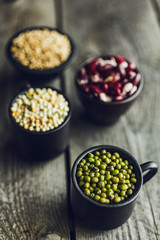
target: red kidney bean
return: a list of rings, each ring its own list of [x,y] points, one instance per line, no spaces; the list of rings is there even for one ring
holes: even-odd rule
[[[92,85],[90,86],[91,90],[96,97],[98,97],[101,92],[102,94],[102,91],[99,87],[95,85]]]
[[[117,82],[118,81],[121,79],[120,74],[121,73],[114,73],[112,74],[113,78],[113,81]]]
[[[129,96],[132,96],[137,90],[137,86],[133,86],[133,87],[129,93]]]
[[[122,86],[123,85],[119,82],[116,82],[114,86],[116,87],[114,88],[121,88]]]
[[[106,102],[111,102],[112,100],[112,98],[106,94],[104,93],[100,93],[100,95],[99,96],[101,101]]]
[[[132,71],[130,72],[129,72],[128,76],[131,81],[135,78],[136,74],[136,72]]]
[[[136,66],[135,63],[131,62],[128,64],[128,69],[133,70],[137,67]]]
[[[129,82],[127,83],[123,86],[122,92],[122,96],[131,91],[133,87],[133,84]]]
[[[80,85],[88,84],[89,82],[89,80],[87,79],[78,79],[79,86]]]
[[[89,78],[87,74],[88,73],[85,73],[81,75],[81,79],[83,79],[88,80]]]
[[[81,73],[81,75],[86,74],[88,74],[86,72],[86,68],[84,67],[82,67],[80,71]]]
[[[139,84],[141,77],[140,73],[138,73],[134,79],[133,81],[133,85],[137,86]]]
[[[87,66],[88,69],[91,74],[95,74],[94,73],[96,70],[96,68],[99,63],[98,59],[91,61]]]
[[[117,101],[121,101],[126,98],[132,96],[137,90],[141,77],[140,73],[137,72],[136,65],[132,62],[127,62],[124,58],[120,56],[114,57],[102,57],[92,60],[81,68],[79,74],[78,83],[82,88],[90,97],[97,98],[104,102]]]
[[[88,76],[85,68],[84,67],[80,69],[82,70],[80,71],[81,73],[78,80],[79,85],[88,84],[89,82],[89,76]]]
[[[124,77],[126,76],[126,70],[124,66],[123,67],[123,63],[122,63],[118,66],[120,74]]]
[[[126,78],[124,78],[121,83],[123,87],[126,83],[128,83],[128,79]]]
[[[115,91],[117,96],[120,96],[121,94],[121,89],[120,88],[116,88]]]
[[[97,68],[100,73],[105,78],[113,73],[111,72],[114,72],[114,68],[118,66],[117,65],[116,61],[114,57],[109,58],[111,59],[105,59],[99,58],[99,66]]]
[[[112,67],[116,67],[117,65],[117,63],[114,57],[109,58],[111,59],[106,59],[100,58],[98,59],[99,61],[100,66],[104,66],[108,64],[112,66]]]
[[[111,58],[106,58],[102,59],[104,58],[99,58],[99,62],[101,66],[104,66],[105,64],[109,64],[113,66],[114,67],[118,66],[117,65],[116,59],[113,57],[109,57]]]
[[[118,66],[119,65],[124,62],[126,62],[126,61],[123,57],[119,56],[116,56],[115,58],[117,62]]]
[[[91,82],[96,83],[98,83],[102,81],[102,79],[100,75],[96,70],[92,76],[91,74]]]
[[[124,100],[124,96],[116,96],[114,99],[114,101],[120,101]]]
[[[108,74],[108,70],[110,70],[114,67],[110,64],[108,64],[101,66],[99,65],[97,69],[98,69],[98,70],[101,74],[106,75]]]
[[[121,95],[121,88],[122,86],[120,82],[117,82],[113,84],[111,82],[110,86],[111,86],[110,90],[110,94],[114,96],[117,96]]]
[[[113,96],[117,96],[121,95],[121,89],[117,87],[112,87],[110,90],[110,95]]]
[[[101,87],[102,85],[102,89],[107,95],[109,88],[109,87],[107,83],[103,82],[102,81]]]
[[[120,73],[122,76],[126,76],[126,69],[128,66],[128,64],[126,60],[120,56],[116,56],[116,60],[118,65],[118,70],[119,68]]]

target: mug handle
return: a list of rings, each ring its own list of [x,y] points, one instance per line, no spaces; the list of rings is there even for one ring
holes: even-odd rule
[[[147,162],[140,165],[141,169],[142,169],[142,173],[146,171],[148,171],[143,177],[143,184],[144,184],[150,180],[157,172],[158,171],[158,167],[156,163],[152,161],[148,162]]]

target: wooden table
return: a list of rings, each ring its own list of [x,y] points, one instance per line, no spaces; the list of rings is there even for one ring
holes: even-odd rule
[[[31,0],[0,0],[0,104],[1,108],[0,121],[0,240],[51,239],[84,239],[145,240],[160,240],[160,178],[159,174],[144,186],[138,198],[134,212],[128,221],[121,227],[111,231],[96,231],[80,224],[71,211],[70,200],[70,169],[77,156],[84,150],[94,145],[109,144],[121,147],[128,151],[141,163],[152,160],[159,165],[160,148],[159,144],[160,136],[160,19],[160,0],[114,0],[110,1],[102,0],[74,0],[61,1],[41,0],[37,1]],[[49,161],[32,163],[24,160],[14,146],[8,115],[8,105],[13,96],[19,92],[22,82],[5,57],[5,45],[10,36],[15,32],[25,27],[34,25],[43,25],[56,26],[70,34],[73,38],[77,48],[76,57],[72,65],[64,74],[50,83],[52,86],[62,89],[71,100],[73,111],[71,133],[69,145],[65,152],[56,158]],[[103,126],[97,125],[87,120],[83,109],[77,97],[74,82],[75,73],[80,62],[88,56],[101,53],[121,55],[135,62],[141,71],[145,81],[143,92],[136,102],[120,120],[114,126]]]

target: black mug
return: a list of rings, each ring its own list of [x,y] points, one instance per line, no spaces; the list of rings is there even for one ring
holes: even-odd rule
[[[142,91],[144,83],[144,80],[140,71],[136,67],[136,72],[141,74],[141,78],[137,91],[131,96],[121,101],[107,102],[100,101],[94,98],[87,94],[86,93],[79,84],[78,81],[79,76],[81,68],[82,68],[88,64],[91,60],[101,58],[115,57],[116,56],[111,56],[105,55],[107,56],[102,56],[92,57],[86,60],[81,63],[76,74],[75,81],[75,83],[79,99],[83,106],[85,110],[87,115],[89,116],[91,120],[99,124],[114,124],[120,117],[120,116],[124,114],[136,100]],[[125,60],[129,63],[129,62],[126,58]]]
[[[31,131],[22,127],[17,123],[12,115],[11,111],[11,107],[19,95],[24,94],[28,89],[23,90],[13,98],[9,106],[9,115],[12,127],[14,140],[17,146],[22,153],[27,159],[42,160],[46,160],[55,157],[65,150],[68,144],[69,139],[70,135],[71,112],[71,107],[70,103],[68,99],[61,91],[54,88],[50,87],[51,89],[56,91],[64,96],[69,105],[69,111],[67,116],[62,124],[55,128],[51,130],[44,132],[40,131],[42,132]]]
[[[147,162],[140,165],[132,155],[124,150],[118,147],[107,145],[102,145],[93,147],[83,152],[76,160],[73,166],[71,176],[72,174],[72,182],[71,201],[72,207],[75,214],[84,224],[95,229],[110,230],[118,227],[125,223],[130,216],[134,208],[136,201],[141,189],[142,185],[149,181],[157,172],[158,170],[156,163],[152,162]],[[132,195],[131,195],[126,199],[123,202],[110,204],[104,204],[96,201],[92,199],[83,193],[78,184],[76,177],[76,170],[78,164],[88,153],[101,150],[104,149],[112,154],[117,151],[123,159],[127,159],[134,169],[136,176],[137,180],[136,187]],[[148,171],[144,176],[142,174]]]

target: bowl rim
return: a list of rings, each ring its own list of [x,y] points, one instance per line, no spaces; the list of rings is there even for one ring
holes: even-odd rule
[[[138,97],[142,90],[144,85],[144,79],[141,73],[137,67],[136,65],[136,69],[137,73],[140,73],[141,77],[141,82],[140,80],[139,86],[136,92],[131,96],[123,100],[114,102],[105,102],[98,100],[94,98],[91,98],[81,87],[78,83],[78,75],[80,71],[80,69],[92,60],[99,58],[103,58],[104,57],[106,58],[120,56],[118,55],[111,55],[105,54],[107,55],[102,54],[104,55],[101,55],[90,57],[81,62],[76,73],[75,81],[76,85],[76,86],[80,92],[87,100],[96,104],[107,105],[119,105],[130,102],[136,98],[137,97]],[[131,62],[128,59],[124,58],[127,62]]]
[[[78,193],[80,194],[82,198],[94,205],[103,208],[117,208],[125,206],[128,204],[132,203],[137,197],[138,196],[142,186],[143,182],[142,171],[140,166],[136,159],[128,152],[125,150],[116,146],[110,145],[99,145],[87,149],[80,154],[75,161],[72,167],[71,176],[73,185]],[[120,152],[128,156],[127,157],[127,158],[134,162],[134,167],[136,167],[136,171],[138,171],[139,177],[138,181],[139,183],[132,195],[128,196],[130,197],[128,198],[123,201],[119,203],[112,203],[106,204],[98,202],[92,199],[83,193],[78,184],[76,177],[76,171],[78,163],[90,152],[92,152],[98,150],[103,150],[101,149],[105,149],[108,151],[113,150],[111,151]]]
[[[60,71],[61,71],[66,68],[73,58],[75,54],[75,45],[71,37],[68,33],[62,31],[56,27],[44,26],[32,26],[20,30],[13,34],[8,41],[6,45],[6,54],[9,60],[13,65],[13,66],[22,71],[29,74],[37,75],[41,76],[42,75],[46,75],[55,74]],[[30,69],[19,62],[13,57],[11,52],[10,49],[12,45],[12,40],[18,36],[19,34],[24,33],[28,31],[37,30],[41,30],[43,29],[54,30],[63,35],[67,36],[71,46],[71,52],[69,56],[66,61],[61,64],[60,65],[53,68],[45,69]]]
[[[9,114],[9,117],[11,121],[14,125],[15,126],[19,129],[25,133],[32,135],[46,135],[51,134],[56,132],[62,128],[69,122],[71,118],[72,112],[71,104],[68,98],[64,95],[62,91],[53,87],[47,86],[43,86],[41,87],[29,87],[22,90],[12,98],[9,104],[8,110]],[[17,98],[28,90],[30,89],[28,88],[34,88],[32,89],[39,88],[41,89],[46,88],[51,88],[53,90],[57,91],[57,93],[62,94],[65,99],[68,103],[69,109],[68,114],[64,120],[59,126],[55,128],[44,132],[42,131],[37,132],[35,131],[31,131],[27,129],[24,128],[18,124],[13,116],[12,117],[11,110],[12,104],[14,103]]]

